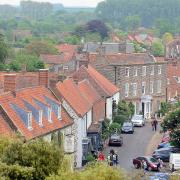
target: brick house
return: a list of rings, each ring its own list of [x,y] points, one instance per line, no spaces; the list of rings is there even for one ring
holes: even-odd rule
[[[168,64],[167,69],[167,97],[169,101],[173,101],[175,98],[179,98],[180,94],[180,38],[176,38],[178,39],[175,39],[171,42],[166,45],[165,58]]]
[[[132,101],[135,106],[135,112],[138,113],[142,112],[146,118],[150,118],[151,113],[156,112],[160,107],[160,103],[166,100],[166,76],[167,78],[166,71],[166,62],[155,59],[153,56],[143,53],[134,53],[130,54],[124,54],[102,55],[96,54],[96,58],[94,55],[92,61],[90,58],[90,64],[103,75],[113,83],[120,89],[121,99],[124,99],[128,101]]]
[[[112,120],[112,108],[113,100],[115,100],[117,104],[119,101],[120,96],[119,89],[112,83],[101,74],[95,70],[92,66],[88,65],[87,67],[87,64],[85,68],[85,66],[78,67],[80,68],[74,73],[73,72],[73,77],[75,81],[81,81],[85,79],[89,79],[88,80],[93,87],[100,95],[105,102],[105,117],[111,120]]]

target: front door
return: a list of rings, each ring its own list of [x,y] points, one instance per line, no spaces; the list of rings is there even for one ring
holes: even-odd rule
[[[142,104],[142,114],[144,118],[145,112],[144,113],[145,110],[145,105],[143,101]]]

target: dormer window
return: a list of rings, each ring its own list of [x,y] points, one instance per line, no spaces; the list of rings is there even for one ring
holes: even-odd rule
[[[39,110],[39,126],[43,126],[43,120],[42,122],[43,115],[43,111],[41,110]]]
[[[52,109],[50,108],[48,108],[48,122],[52,123],[52,117],[51,119]]]
[[[61,119],[61,106],[58,106],[58,119]]]
[[[28,112],[28,129],[30,130],[34,129],[32,127],[32,113],[30,112]]]

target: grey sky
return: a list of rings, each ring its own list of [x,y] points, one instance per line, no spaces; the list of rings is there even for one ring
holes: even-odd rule
[[[62,3],[65,6],[83,6],[94,7],[96,6],[98,2],[103,1],[101,0],[35,0],[33,1],[44,2],[58,3]],[[5,4],[18,5],[20,1],[21,0],[0,0],[0,4]]]

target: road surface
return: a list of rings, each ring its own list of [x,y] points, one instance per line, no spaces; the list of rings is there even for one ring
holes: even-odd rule
[[[130,170],[133,168],[132,159],[138,156],[144,156],[147,149],[149,143],[155,133],[152,130],[150,123],[148,123],[143,127],[135,127],[135,131],[134,134],[123,134],[123,146],[121,147],[110,147],[108,146],[105,150],[106,157],[110,149],[114,149],[117,153],[119,156],[119,165],[123,168],[129,171]]]

